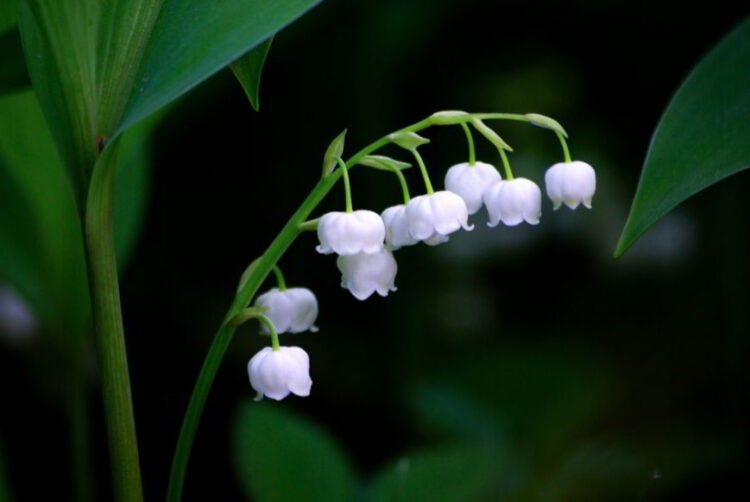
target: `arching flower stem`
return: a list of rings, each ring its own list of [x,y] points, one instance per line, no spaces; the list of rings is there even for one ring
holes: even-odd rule
[[[404,204],[408,204],[411,198],[407,182],[401,170],[397,169],[393,169],[394,174],[396,175],[399,181],[402,191],[404,202]]]
[[[506,152],[503,148],[498,148],[499,153],[503,164],[506,177],[506,180],[513,180],[514,178],[510,165]]]
[[[568,147],[567,143],[564,137],[560,132],[556,131],[555,131],[558,138],[561,144],[563,150],[565,162],[571,162],[571,158]]]
[[[268,247],[262,256],[248,270],[247,276],[243,281],[225,317],[210,346],[192,393],[184,418],[173,459],[166,498],[167,502],[180,502],[184,481],[190,453],[199,421],[211,387],[222,360],[232,340],[236,327],[231,321],[241,311],[247,307],[272,269],[299,234],[316,224],[316,220],[307,221],[311,214],[342,176],[348,175],[347,170],[358,164],[362,158],[375,152],[391,142],[390,133],[361,149],[344,163],[347,169],[338,169],[321,178]],[[440,121],[433,115],[396,131],[396,133],[418,132],[435,125],[460,124],[470,122],[472,118],[487,119],[512,120],[530,122],[527,116],[517,114],[488,113],[484,114],[466,114],[451,118],[449,122],[444,120]],[[416,156],[427,182],[429,182],[421,157]]]
[[[351,188],[347,165],[339,156],[337,159],[344,181],[345,192],[346,206],[346,212],[349,213],[353,212],[353,208],[351,192]]]
[[[288,288],[283,273],[278,265],[274,264],[272,268],[273,272],[276,277],[278,288],[280,291],[284,291]]]
[[[468,145],[469,155],[469,164],[474,165],[476,161],[475,147],[472,134],[467,124],[464,122],[460,124],[466,136],[467,141]]]
[[[424,162],[421,156],[418,152],[416,148],[410,149],[420,169],[425,185],[426,190],[428,194],[433,194],[434,190],[428,173]]]

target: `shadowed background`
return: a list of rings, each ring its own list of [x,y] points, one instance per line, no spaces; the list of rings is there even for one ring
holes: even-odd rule
[[[673,92],[698,58],[747,13],[747,8],[720,1],[701,11],[658,2],[501,3],[486,1],[415,1],[347,2],[329,0],[281,33],[273,43],[262,81],[260,113],[252,112],[240,87],[226,70],[183,99],[158,129],[148,208],[140,241],[122,279],[123,305],[147,499],[162,498],[181,418],[202,360],[245,266],[260,254],[318,178],[323,151],[331,139],[346,127],[348,154],[387,133],[441,109],[543,113],[559,120],[567,128],[572,155],[597,168],[598,188],[593,211],[554,211],[545,199],[541,226],[487,228],[484,210],[473,217],[474,232],[457,234],[441,247],[416,246],[398,252],[398,293],[360,303],[340,287],[334,258],[314,253],[315,235],[303,235],[280,263],[289,284],[310,287],[320,300],[319,334],[283,335],[282,344],[299,344],[310,353],[314,385],[311,398],[291,398],[272,406],[306,417],[328,431],[351,459],[363,484],[396,459],[476,441],[488,446],[474,456],[447,456],[455,472],[483,473],[482,489],[456,500],[700,500],[739,491],[746,475],[750,280],[743,196],[749,183],[746,174],[714,187],[668,216],[621,260],[611,260],[652,131]],[[52,401],[56,386],[40,377],[40,367],[55,365],[32,344],[0,350],[0,374],[6,383],[0,420],[6,468],[18,500],[36,500],[66,485],[64,426]],[[238,408],[252,396],[245,363],[264,343],[253,325],[238,332],[209,398],[189,469],[185,500],[242,500],[242,479],[232,461]],[[493,127],[516,149],[510,160],[516,174],[542,183],[545,168],[562,158],[554,134],[522,124],[493,122]],[[393,175],[358,168],[352,172],[354,206],[379,210],[399,202],[400,189]],[[466,143],[459,127],[428,130],[432,142],[421,149],[437,187],[448,167],[466,159]],[[98,494],[107,494],[108,468],[97,393],[92,390],[96,429],[92,431]],[[336,187],[319,211],[343,208],[343,187]],[[476,135],[479,159],[498,164],[495,150]],[[417,171],[407,173],[413,195],[423,190]]]

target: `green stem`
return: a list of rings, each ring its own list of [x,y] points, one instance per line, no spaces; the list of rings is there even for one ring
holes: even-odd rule
[[[426,190],[428,194],[433,194],[434,190],[425,165],[423,160],[421,156],[418,152],[416,148],[410,150],[414,156],[417,162],[419,167],[425,184]]]
[[[88,193],[85,217],[85,238],[94,323],[105,418],[108,436],[114,498],[118,502],[139,502],[143,501],[135,425],[118,286],[118,280],[112,223],[112,198],[117,146],[113,144],[104,151],[94,169]]]
[[[402,191],[404,202],[405,205],[409,203],[411,197],[409,191],[407,182],[403,174],[400,169],[395,168],[393,171],[397,177],[399,181]]]
[[[287,288],[286,282],[283,274],[281,270],[275,263],[272,268],[273,272],[276,277],[278,288],[281,291],[285,291]]]
[[[465,133],[468,145],[469,153],[469,164],[474,165],[476,161],[475,148],[472,134],[467,124],[464,122],[460,124]]]
[[[507,180],[513,180],[514,178],[509,162],[507,155],[503,148],[498,148],[501,157],[505,172]]]
[[[345,162],[340,157],[336,159],[339,164],[342,174],[344,181],[345,192],[346,206],[346,212],[349,213],[353,212],[353,208],[350,181],[347,167]]]
[[[564,137],[560,132],[556,131],[555,131],[558,138],[561,144],[563,150],[565,162],[571,162],[571,158],[568,147],[567,143]]]
[[[308,228],[307,218],[343,175],[344,170],[338,169],[319,181],[269,246],[262,256],[253,266],[238,292],[211,344],[200,372],[188,405],[178,439],[172,465],[166,500],[170,502],[180,502],[189,457],[199,421],[211,387],[224,355],[232,339],[235,328],[230,322],[234,316],[248,305],[271,270],[300,233]],[[362,149],[345,162],[346,166],[353,167],[365,156],[370,154],[391,142],[388,134]],[[434,125],[434,120],[429,117],[397,131],[395,133],[417,132]],[[518,120],[514,114],[486,114],[484,118]],[[470,117],[462,117],[454,123],[468,122]]]

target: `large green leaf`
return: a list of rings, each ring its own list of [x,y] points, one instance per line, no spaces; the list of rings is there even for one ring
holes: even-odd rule
[[[101,149],[130,126],[165,105],[258,45],[321,0],[221,0],[113,0],[106,2],[95,0],[21,0],[19,22],[29,74],[66,167],[73,181],[79,201],[83,199],[90,172]]]
[[[24,91],[0,97],[0,215],[0,280],[11,283],[27,300],[50,332],[82,335],[88,327],[89,315],[88,297],[81,227],[69,184],[33,91]],[[126,263],[142,222],[147,192],[149,158],[148,154],[149,139],[160,113],[134,127],[122,138],[115,193],[114,217],[117,252],[121,264]]]
[[[231,64],[231,68],[234,74],[244,89],[250,103],[254,110],[259,111],[259,100],[260,80],[263,67],[273,39],[271,38],[259,45]]]
[[[99,150],[99,131],[96,124],[97,98],[96,65],[97,31],[100,3],[96,0],[21,0],[18,18],[29,74],[65,166],[72,181],[78,201],[82,201],[88,176]]]
[[[615,252],[615,256],[620,256],[652,225],[677,205],[701,190],[733,174],[750,166],[750,60],[750,19],[747,19],[718,44],[697,66],[678,90],[664,114],[653,136],[631,211]]]
[[[378,475],[369,488],[367,502],[470,502],[482,499],[489,491],[500,466],[500,457],[497,450],[491,444],[467,444],[450,446],[439,449],[407,455],[393,463]]]
[[[278,403],[246,403],[240,409],[233,428],[232,442],[235,468],[241,484],[251,499],[258,502],[353,502],[355,495],[356,477],[352,467],[338,446],[327,433],[311,423],[286,411]]]
[[[120,128],[124,129],[190,89],[267,39],[321,1],[319,0],[225,0],[218,2],[211,0],[165,0],[147,47]]]
[[[33,92],[25,91],[0,97],[0,177],[9,182],[2,191],[12,192],[0,197],[0,212],[3,216],[0,231],[9,233],[0,236],[0,275],[10,282],[27,299],[45,327],[76,339],[86,331],[89,317],[88,306],[88,293],[83,255],[81,228],[69,184]]]
[[[16,28],[11,28],[4,31],[0,31],[0,69],[0,94],[5,92],[29,85],[29,81],[22,49],[21,45],[20,34]]]

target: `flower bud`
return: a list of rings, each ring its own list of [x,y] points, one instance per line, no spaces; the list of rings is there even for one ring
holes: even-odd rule
[[[445,185],[446,189],[457,194],[462,197],[466,204],[469,214],[475,214],[482,206],[482,197],[487,188],[496,182],[501,180],[500,174],[495,167],[489,164],[481,162],[476,162],[472,165],[468,163],[463,163],[452,166],[447,172],[445,178]]]
[[[419,241],[410,235],[409,230],[408,220],[406,216],[406,207],[403,203],[386,209],[382,212],[381,216],[385,225],[386,231],[385,242],[388,248],[392,250],[396,250],[404,246],[414,245]]]
[[[279,334],[287,332],[292,333],[300,333],[308,330],[314,332],[318,330],[314,323],[318,314],[318,305],[315,295],[308,288],[289,288],[282,291],[277,288],[273,289],[259,296],[255,302],[256,306],[263,307],[267,309],[264,313],[272,322]],[[269,334],[268,328],[264,323],[262,327],[263,333]]]
[[[382,249],[385,236],[385,227],[382,219],[377,213],[367,210],[359,210],[351,212],[330,212],[322,216],[319,222],[317,232],[320,243],[315,249],[322,254],[336,253],[340,255],[354,255],[360,253],[376,253]]]
[[[571,209],[576,209],[580,203],[587,208],[591,208],[591,202],[596,190],[596,174],[591,165],[581,161],[568,162],[556,163],[548,169],[545,175],[545,182],[547,195],[552,201],[555,210],[560,208],[563,203]]]
[[[263,348],[251,358],[248,364],[248,372],[251,385],[257,392],[256,401],[265,396],[275,400],[280,400],[287,396],[290,392],[299,396],[308,396],[310,392],[312,381],[309,375],[309,358],[306,352],[298,347],[290,347],[282,346],[276,352],[270,347]]]
[[[508,226],[515,226],[525,221],[530,224],[534,225],[538,224],[541,213],[541,191],[535,183],[525,178],[514,178],[514,179],[501,181],[494,184],[484,193],[483,199],[488,211],[490,220],[487,225],[494,227],[501,221]]]
[[[448,235],[462,228],[466,230],[473,230],[473,225],[468,224],[468,211],[465,201],[458,195],[449,191],[441,191],[416,197],[410,200],[406,207],[406,215],[409,227],[409,232],[412,237],[432,245],[447,241]]]
[[[364,300],[368,298],[375,292],[384,297],[391,291],[396,291],[395,282],[397,271],[397,263],[390,250],[384,248],[379,252],[370,254],[362,253],[356,255],[338,256],[337,265],[342,274],[341,287],[348,289],[358,300]]]

